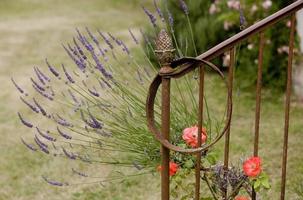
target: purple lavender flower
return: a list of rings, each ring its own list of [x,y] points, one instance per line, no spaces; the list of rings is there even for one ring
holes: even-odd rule
[[[52,80],[47,76],[37,67],[36,68],[37,72],[42,76],[44,80],[49,82]]]
[[[98,31],[98,32],[105,42],[110,48],[110,49],[114,49],[113,45],[111,43],[107,37],[99,30]]]
[[[239,12],[240,17],[239,15],[240,23],[240,30],[244,30],[246,26],[247,23],[246,20],[243,9],[240,7]]]
[[[72,167],[72,171],[73,173],[83,177],[87,177],[89,176],[85,174],[76,170],[73,168]]]
[[[16,82],[15,82],[13,78],[11,78],[11,80],[18,91],[22,94],[24,93],[24,90],[20,87],[18,86]]]
[[[20,96],[21,101],[25,104],[32,110],[37,113],[39,113],[39,111],[35,106],[31,104],[21,97]]]
[[[36,148],[32,145],[25,142],[23,138],[21,138],[22,143],[29,149],[33,151],[37,151],[37,148]]]
[[[174,32],[174,19],[171,13],[171,12],[168,11],[168,17],[169,25],[170,27],[172,32]]]
[[[90,30],[86,27],[86,30],[90,37],[97,46],[102,56],[105,56],[105,54],[101,47],[99,42],[96,37],[92,34]]]
[[[160,8],[159,8],[157,4],[157,0],[154,0],[154,7],[155,7],[158,14],[162,22],[165,22],[165,19],[163,13]]]
[[[34,67],[34,71],[36,75],[40,82],[41,83],[44,85],[46,84],[45,81],[42,76],[38,71],[36,67]]]
[[[42,115],[46,116],[48,114],[46,112],[41,105],[37,102],[35,98],[33,98],[33,100],[35,104],[39,109],[42,114]]]
[[[75,154],[67,152],[63,146],[62,149],[65,155],[69,158],[73,160],[75,160],[77,157]]]
[[[94,60],[96,64],[96,69],[97,69],[101,72],[104,77],[108,79],[112,79],[113,78],[111,74],[108,72],[107,72],[105,68],[98,58],[94,55],[92,55]]]
[[[57,114],[56,113],[56,118],[53,114],[52,116],[53,120],[60,125],[66,127],[73,127],[73,125],[67,121],[67,120],[62,118],[62,117]]]
[[[57,130],[60,135],[66,139],[71,140],[72,138],[72,137],[64,133],[60,130],[58,126],[57,125]]]
[[[128,48],[124,42],[122,41],[121,40],[122,50],[128,54],[126,55],[130,55],[130,52]]]
[[[39,87],[38,89],[35,85],[32,85],[35,90],[42,96],[52,101],[53,101],[53,97],[50,95],[45,93],[40,90],[39,91]]]
[[[88,112],[90,119],[91,120],[87,120],[85,117],[83,112],[81,110],[81,117],[84,122],[90,127],[96,129],[102,129],[102,125],[103,126],[89,111]]]
[[[33,78],[30,78],[31,82],[41,91],[45,91],[45,88],[37,83]]]
[[[140,71],[138,69],[136,70],[140,84],[143,84],[143,79]]]
[[[41,177],[49,184],[55,186],[60,186],[58,187],[67,186],[70,184],[66,183],[63,183],[51,180],[48,179],[44,176]]]
[[[138,45],[139,43],[138,39],[137,39],[133,33],[130,28],[128,30],[134,42]]]
[[[150,21],[155,28],[157,27],[156,21],[156,17],[148,10],[143,6],[142,7],[142,8],[147,16],[149,17]]]
[[[48,145],[44,143],[39,139],[37,135],[35,135],[35,138],[39,146],[44,146],[42,147],[48,148]]]
[[[43,133],[37,126],[36,128],[37,132],[44,138],[52,142],[55,142],[57,140],[46,133]]]
[[[75,83],[75,82],[71,76],[67,71],[64,65],[62,63],[62,67],[66,77],[69,81],[71,83]]]
[[[80,55],[84,56],[85,55],[83,51],[77,42],[75,38],[73,38],[73,41],[75,46],[80,54]]]
[[[100,96],[95,87],[92,88],[95,90],[92,90],[88,88],[89,93],[96,97],[99,97]]]
[[[45,59],[45,61],[49,69],[52,73],[54,76],[59,77],[59,74],[54,67],[50,65],[47,59]]]
[[[109,82],[104,79],[101,77],[102,82],[106,84],[107,87],[111,89],[112,87]]]
[[[186,15],[189,15],[189,10],[187,5],[184,0],[179,0],[180,6],[183,11]]]
[[[45,143],[40,143],[42,142],[38,140],[36,136],[35,136],[34,140],[39,147],[40,147],[41,151],[42,151],[47,154],[49,154],[49,151],[46,146],[42,145]]]
[[[18,113],[19,118],[24,125],[30,128],[34,127],[33,126],[30,122],[25,121],[19,112]]]
[[[68,91],[73,100],[76,104],[79,104],[79,102],[75,96],[69,88]]]
[[[143,168],[138,162],[134,161],[133,163],[134,167],[138,170],[142,170]]]
[[[84,71],[86,67],[86,66],[84,62],[84,61],[79,60],[75,58],[75,56],[68,50],[70,49],[68,49],[63,45],[62,45],[65,50],[69,56],[79,68],[81,71]],[[70,48],[72,49],[71,46]]]
[[[86,37],[81,34],[81,33],[77,28],[76,30],[78,34],[78,39],[82,44],[88,51],[94,51],[94,48],[93,47],[86,38]]]

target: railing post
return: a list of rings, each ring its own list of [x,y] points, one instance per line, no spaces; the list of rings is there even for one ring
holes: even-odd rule
[[[157,48],[155,52],[158,58],[159,62],[161,66],[160,73],[164,74],[172,70],[170,65],[174,58],[174,53],[175,49],[173,47],[172,40],[163,28],[160,32],[156,41],[156,48]],[[161,120],[161,130],[163,138],[169,140],[170,130],[170,78],[163,75],[162,78],[162,97]],[[162,160],[161,183],[161,200],[169,200],[170,193],[169,186],[169,176],[170,176],[169,172],[170,154],[169,149],[162,145],[161,150]]]
[[[290,103],[292,83],[292,67],[293,55],[294,45],[295,35],[294,37],[295,31],[295,25],[296,15],[292,13],[291,22],[290,38],[289,45],[289,54],[288,59],[287,78],[286,94],[285,109],[285,114],[284,135],[283,154],[282,167],[282,171],[281,190],[281,194],[280,199],[283,200],[285,199],[286,178],[287,163],[288,143],[289,123]]]

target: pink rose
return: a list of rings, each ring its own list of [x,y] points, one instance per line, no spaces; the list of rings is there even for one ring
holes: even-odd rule
[[[183,131],[182,139],[187,143],[186,144],[194,148],[197,147],[198,147],[198,126],[192,126],[194,127],[185,128]],[[207,137],[206,129],[203,127],[202,128],[201,138],[201,142],[203,145],[206,141]]]

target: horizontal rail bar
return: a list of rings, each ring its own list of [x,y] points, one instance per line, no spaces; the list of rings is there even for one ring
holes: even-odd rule
[[[253,35],[262,31],[267,28],[267,27],[276,23],[282,19],[289,16],[295,12],[303,8],[303,0],[299,0],[295,2],[284,8],[264,19],[251,26],[230,38],[221,43],[205,52],[197,57],[198,59],[205,60],[210,60],[225,52],[229,49],[238,44],[242,41]]]

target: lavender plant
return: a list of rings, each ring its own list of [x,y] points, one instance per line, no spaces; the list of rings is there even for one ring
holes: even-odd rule
[[[32,131],[33,140],[20,139],[26,148],[38,154],[55,157],[57,159],[65,159],[88,166],[110,165],[119,167],[118,173],[107,177],[90,174],[89,170],[71,167],[70,171],[72,176],[69,180],[63,180],[53,174],[42,174],[42,179],[49,184],[57,187],[71,186],[83,183],[95,183],[116,182],[128,178],[152,173],[156,171],[160,163],[160,151],[159,144],[150,133],[146,125],[145,110],[145,102],[149,84],[158,71],[158,66],[151,61],[148,52],[154,52],[154,43],[142,30],[128,29],[128,43],[113,33],[99,30],[91,31],[88,27],[83,30],[76,29],[76,35],[71,41],[61,45],[72,62],[55,65],[50,59],[45,59],[45,67],[33,67],[33,76],[29,78],[30,84],[20,87],[17,80],[11,79],[20,95],[21,102],[33,113],[29,116],[18,111],[18,116],[22,124]],[[174,114],[171,117],[171,139],[173,144],[184,147],[189,146],[193,147],[181,133],[185,128],[197,125],[197,77],[193,74],[189,74],[183,79],[173,84],[172,89],[177,91],[177,95],[172,95],[172,110]],[[174,33],[174,18],[167,5],[165,10],[161,9],[156,0],[154,2],[156,15],[143,6],[143,9],[151,23],[154,38],[160,29],[167,29],[173,39],[174,45],[177,50],[177,57],[181,57],[188,53],[182,51]],[[211,116],[205,98],[206,114],[204,122],[204,142],[208,143],[221,131],[223,122],[225,118],[221,116]],[[191,155],[183,155],[179,153],[171,152],[171,162],[182,168],[179,175],[175,176],[172,180],[178,183],[178,177],[188,176],[193,172],[195,157]],[[207,154],[203,155],[203,162],[207,162],[211,165],[217,164],[211,149]],[[156,99],[155,106],[156,119],[160,127],[160,102]],[[230,180],[235,181],[246,178],[236,173],[229,173]],[[188,19],[189,11],[184,1],[180,1],[180,5]],[[73,180],[74,176],[82,178],[80,183]],[[212,182],[220,184],[219,178],[215,178]],[[191,34],[191,40],[194,46],[194,38]],[[190,20],[187,25],[191,28]]]

